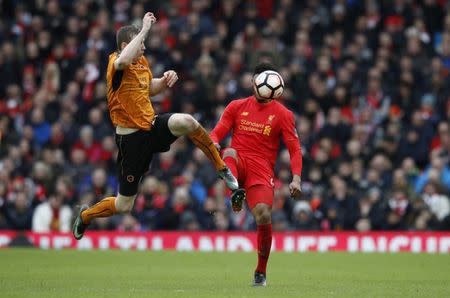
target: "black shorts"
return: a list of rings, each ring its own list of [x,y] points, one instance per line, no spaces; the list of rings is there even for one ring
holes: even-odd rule
[[[154,120],[151,130],[147,131],[141,130],[135,132],[127,135],[120,135],[116,134],[115,139],[119,150],[117,160],[119,184],[119,193],[126,196],[131,196],[137,194],[139,183],[142,177],[148,170],[154,153],[161,152],[165,152],[170,150],[170,145],[178,138],[170,132],[168,125],[168,120],[172,114],[168,113],[167,114],[157,115]]]

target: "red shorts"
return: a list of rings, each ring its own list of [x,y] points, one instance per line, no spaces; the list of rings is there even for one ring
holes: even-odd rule
[[[252,209],[259,203],[264,203],[272,206],[274,193],[274,175],[272,165],[267,161],[261,158],[242,156],[238,154],[237,159],[238,180],[240,185],[243,186],[246,191],[246,200],[250,209]]]
[[[269,186],[258,184],[260,185],[254,185],[248,188],[246,188],[246,200],[249,207],[252,210],[257,204],[262,203],[272,206],[273,203],[274,191],[273,187],[267,187]]]

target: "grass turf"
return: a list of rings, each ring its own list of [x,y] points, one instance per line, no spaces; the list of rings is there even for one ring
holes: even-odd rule
[[[0,297],[331,297],[450,297],[450,255],[404,254],[385,254],[311,253],[302,254],[272,253],[268,270],[268,286],[264,288],[254,288],[250,286],[256,255],[248,253],[203,253],[112,251],[77,251],[73,250],[51,251],[28,249],[0,249]]]

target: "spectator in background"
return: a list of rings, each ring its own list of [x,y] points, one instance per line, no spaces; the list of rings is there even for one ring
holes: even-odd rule
[[[38,161],[40,162],[35,163],[32,170],[32,176],[33,182],[36,186],[35,195],[35,199],[39,201],[45,200],[46,196],[51,188],[52,180],[52,173],[51,169],[49,165],[43,161]]]
[[[421,193],[425,185],[429,181],[433,181],[438,183],[441,182],[448,192],[450,189],[450,168],[447,166],[448,156],[445,155],[445,151],[435,150],[430,153],[430,157],[431,163],[427,168],[417,179],[415,186],[415,190],[417,193]]]
[[[60,175],[56,180],[55,185],[55,193],[63,197],[65,203],[70,205],[71,206],[75,205],[75,203],[79,203],[78,202],[76,198],[76,191],[72,182],[72,179],[68,176],[64,175]]]
[[[160,216],[157,220],[158,222],[156,226],[157,229],[165,229],[172,230],[177,229],[180,223],[181,217],[184,212],[190,210],[192,206],[192,200],[189,194],[188,188],[185,186],[176,188],[174,193],[169,203]]]
[[[31,230],[31,223],[33,214],[31,206],[31,203],[27,197],[27,194],[24,192],[18,192],[14,194],[13,201],[7,206],[5,211],[6,215],[6,219],[8,228],[14,230]]]
[[[345,181],[341,178],[337,176],[330,177],[331,191],[330,196],[325,200],[323,208],[324,208],[323,213],[326,214],[326,219],[321,224],[324,229],[338,230],[349,229],[353,229],[359,214],[354,211],[357,210],[357,202],[354,197],[350,194]]]
[[[221,231],[227,231],[232,230],[232,225],[231,227],[230,221],[227,215],[223,212],[217,212],[212,216],[214,216],[214,220],[215,228],[212,230]]]
[[[370,189],[367,195],[360,198],[358,202],[359,206],[359,218],[355,225],[356,230],[360,231],[379,230],[383,229],[384,221],[384,213],[382,207],[382,196],[381,192],[378,188]]]
[[[407,228],[411,223],[411,211],[412,213],[411,199],[404,190],[399,189],[393,191],[388,195],[387,200],[386,211],[385,226],[382,228],[389,230],[402,230]]]
[[[34,212],[32,220],[32,228],[33,232],[49,232],[53,231],[60,232],[69,232],[71,228],[72,210],[68,206],[64,204],[64,198],[60,195],[54,194],[50,194],[48,200],[44,202],[37,206]]]
[[[98,142],[94,137],[94,131],[92,127],[88,125],[81,127],[79,141],[74,145],[72,150],[79,149],[83,150],[89,162],[93,163],[97,162],[101,159],[102,151],[101,145]]]
[[[135,217],[134,217],[130,214],[124,214],[121,219],[120,223],[118,225],[117,230],[125,232],[133,232],[140,231],[141,227],[139,223],[136,219]]]
[[[112,134],[112,130],[110,125],[108,121],[104,118],[102,111],[98,108],[92,108],[89,112],[89,123],[91,126],[93,130],[93,139],[98,141],[99,143],[105,137]]]
[[[450,221],[450,199],[445,193],[440,185],[434,182],[428,182],[425,186],[423,192],[422,199],[433,217],[435,221],[438,228],[444,230],[448,230],[450,227],[449,225]]]
[[[343,122],[341,117],[341,113],[338,107],[333,107],[329,109],[327,121],[319,134],[323,137],[327,137],[332,139],[340,144],[340,146],[344,146],[351,137],[351,130],[349,126]]]
[[[51,126],[51,130],[49,139],[45,146],[46,148],[55,149],[59,149],[63,150],[64,154],[67,155],[69,151],[70,145],[68,138],[65,135],[62,126],[58,121]]]
[[[91,164],[88,163],[85,151],[80,148],[76,148],[71,151],[70,160],[71,158],[71,164],[67,166],[66,172],[71,176],[76,187],[80,186],[82,182],[84,177],[88,177],[92,172],[93,168]]]
[[[167,184],[159,180],[152,176],[148,176],[143,179],[141,186],[140,193],[136,200],[136,205],[134,213],[133,213],[139,221],[140,225],[144,228],[152,230],[156,228],[157,222],[168,205],[169,200],[168,189]]]
[[[307,230],[311,231],[320,229],[319,228],[319,226],[313,214],[310,206],[308,202],[304,201],[299,201],[295,203],[292,216],[293,216],[294,229],[297,230]]]
[[[429,145],[433,137],[433,130],[430,123],[426,122],[423,118],[420,112],[417,109],[412,115],[410,124],[407,128],[400,143],[399,149],[401,156],[406,157],[412,157],[416,162],[420,166],[425,166],[429,150]]]
[[[272,220],[273,230],[275,231],[282,232],[291,230],[291,228],[285,212],[281,211],[282,210],[277,210],[272,213]]]
[[[33,139],[37,148],[41,148],[50,138],[51,128],[49,123],[45,120],[44,115],[42,109],[37,108],[32,111],[31,118],[31,126],[33,130]]]
[[[186,211],[181,215],[179,228],[180,230],[191,231],[197,231],[200,229],[200,225],[195,214],[191,211]]]
[[[102,168],[97,168],[93,170],[92,174],[86,177],[84,183],[80,187],[81,192],[89,192],[93,193],[97,201],[101,200],[103,197],[114,194],[116,189],[110,182],[112,179],[108,177],[106,171]]]

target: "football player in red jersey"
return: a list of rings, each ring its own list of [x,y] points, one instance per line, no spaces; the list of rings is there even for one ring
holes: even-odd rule
[[[239,196],[234,195],[232,202],[232,208],[236,213],[242,209],[243,200],[245,199],[255,219],[257,226],[258,262],[255,272],[253,286],[266,286],[266,267],[271,248],[272,238],[271,212],[274,193],[274,168],[279,148],[280,138],[283,140],[290,154],[291,167],[293,179],[289,186],[291,197],[299,197],[301,190],[301,180],[302,158],[300,142],[296,129],[294,116],[292,112],[276,100],[260,98],[254,86],[253,95],[246,98],[234,100],[226,107],[220,120],[211,133],[211,138],[220,150],[219,142],[232,130],[231,147],[223,149],[223,159],[239,182],[240,187],[246,190]],[[266,63],[256,66],[253,78],[264,71],[269,70],[276,71],[272,65]]]

